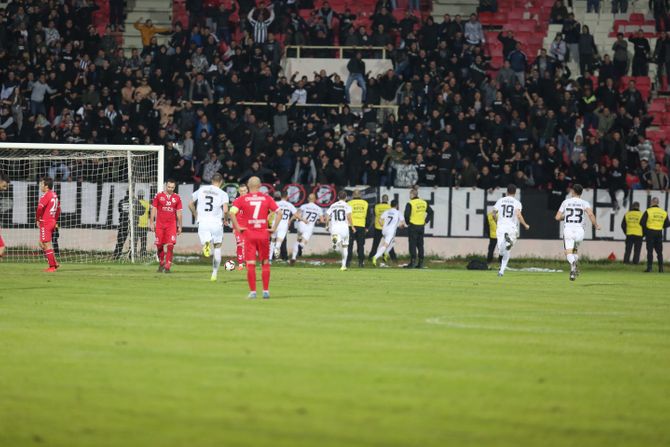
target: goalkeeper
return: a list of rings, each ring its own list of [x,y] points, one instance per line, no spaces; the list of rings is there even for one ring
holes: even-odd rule
[[[118,202],[119,222],[117,240],[113,255],[113,260],[118,260],[121,256],[124,245],[129,236],[131,223],[130,220],[130,209],[131,203],[129,194],[128,191],[122,200]],[[132,202],[134,217],[137,220],[139,216],[143,216],[145,209],[137,198],[133,198]]]

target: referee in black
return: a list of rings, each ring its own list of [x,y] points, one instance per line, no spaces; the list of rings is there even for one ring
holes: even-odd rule
[[[651,272],[653,263],[653,254],[656,250],[659,273],[663,273],[663,230],[670,225],[667,212],[659,207],[659,199],[655,197],[651,199],[651,204],[643,214],[640,222],[646,239],[647,257],[647,268],[644,272]]]
[[[423,268],[424,252],[424,231],[425,225],[431,222],[433,218],[433,211],[426,201],[418,197],[418,192],[415,188],[410,191],[410,199],[405,208],[404,217],[408,227],[410,262],[405,268]],[[418,252],[418,264],[417,261],[417,250]]]

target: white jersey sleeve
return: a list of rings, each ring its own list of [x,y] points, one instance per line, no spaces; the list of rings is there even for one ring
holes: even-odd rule
[[[198,223],[207,222],[222,222],[223,216],[223,205],[229,203],[229,198],[226,192],[214,186],[209,185],[200,188],[193,194],[192,198],[197,204]]]

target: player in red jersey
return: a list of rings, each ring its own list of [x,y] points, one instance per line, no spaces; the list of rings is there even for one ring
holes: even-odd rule
[[[159,261],[158,273],[162,272],[169,273],[172,265],[173,251],[177,236],[182,233],[182,201],[178,194],[175,193],[176,183],[173,179],[168,179],[165,186],[165,191],[158,193],[155,197],[152,204],[149,223],[151,231],[155,231],[157,249]]]
[[[7,177],[4,173],[0,172],[0,191],[4,191],[8,189],[9,184],[9,180]],[[5,247],[4,241],[1,234],[0,235],[0,258],[4,257]]]
[[[234,235],[236,240],[236,246],[237,262],[238,264],[237,269],[241,271],[244,267],[245,256],[244,253],[244,241],[243,234],[236,231],[234,231]],[[238,187],[238,197],[240,197],[247,194],[249,191],[246,185],[243,184]],[[246,223],[245,222],[243,213],[238,213],[237,218],[238,222],[241,227],[245,227]]]
[[[270,234],[275,232],[281,219],[275,219],[272,229],[268,229],[268,218],[270,214],[276,211],[278,207],[274,200],[266,194],[260,192],[261,180],[257,177],[251,177],[247,183],[249,191],[246,195],[238,197],[233,203],[229,212],[235,231],[242,234],[244,240],[247,275],[250,291],[248,298],[256,298],[256,256],[262,262],[263,299],[270,298],[269,289],[270,275],[269,252],[269,242]],[[244,226],[240,225],[237,216],[244,215]]]
[[[52,235],[57,226],[57,222],[61,212],[60,202],[57,195],[53,190],[53,180],[49,177],[43,177],[39,183],[40,191],[43,195],[40,198],[36,212],[36,224],[39,229],[40,239],[40,245],[48,262],[49,266],[44,272],[55,272],[59,265],[56,261],[52,243]]]

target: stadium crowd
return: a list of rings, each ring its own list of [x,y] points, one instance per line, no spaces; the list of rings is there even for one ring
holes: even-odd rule
[[[209,182],[216,171],[228,182],[243,181],[254,175],[269,183],[332,184],[338,187],[349,185],[497,187],[510,184],[564,192],[571,181],[616,192],[632,188],[667,189],[670,145],[663,160],[657,160],[644,132],[651,124],[646,102],[632,81],[621,93],[622,66],[605,55],[597,68],[580,46],[591,42],[585,29],[577,36],[583,76],[571,73],[564,62],[569,55],[573,28],[581,29],[575,18],[551,47],[535,57],[524,53],[512,33],[500,33],[505,61],[502,67],[490,66],[483,28],[474,15],[467,19],[445,16],[441,24],[408,11],[398,22],[391,12],[396,5],[380,1],[369,19],[370,29],[355,26],[356,18],[349,10],[339,15],[324,1],[305,21],[294,3],[257,4],[247,1],[208,9],[198,2],[190,2],[191,24],[176,23],[172,30],[161,29],[148,21],[136,24],[145,46],[125,53],[109,26],[101,37],[91,21],[94,1],[11,0],[0,14],[0,141],[165,145],[166,175],[182,182]],[[361,58],[371,54],[348,54],[349,79],[328,73],[283,73],[280,66],[283,50],[283,44],[386,46],[394,68],[379,76],[369,76]],[[58,163],[47,172],[58,180],[84,181],[92,170]],[[348,107],[349,87],[356,81],[363,87],[363,107]],[[670,57],[670,40],[662,37],[659,52]],[[312,103],[344,104],[340,110],[308,106]],[[369,105],[397,105],[397,116],[387,111]],[[169,34],[168,43],[159,46],[156,34]],[[243,18],[237,27],[230,17],[236,12]],[[320,57],[332,50],[314,50]],[[247,105],[243,102],[260,102],[265,105]]]

